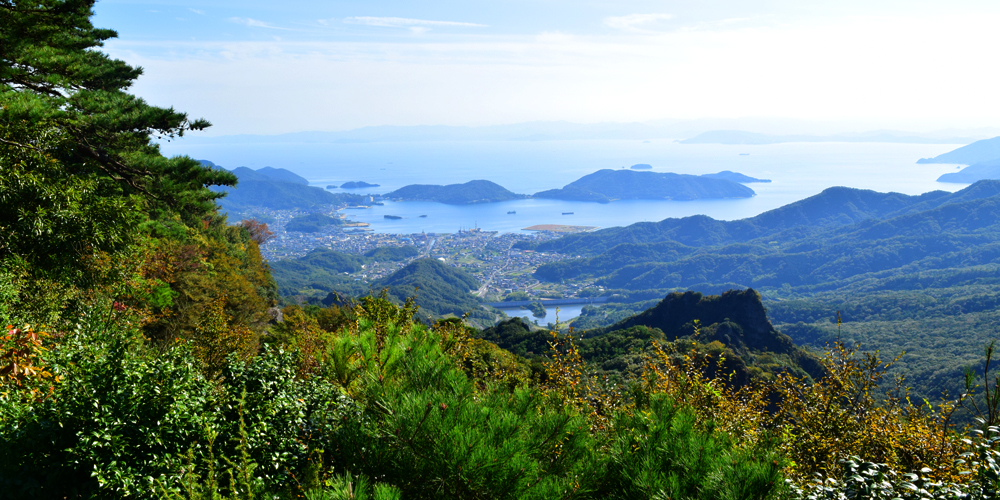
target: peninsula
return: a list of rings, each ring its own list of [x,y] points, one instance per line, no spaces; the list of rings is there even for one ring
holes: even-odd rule
[[[405,186],[397,190],[384,194],[382,197],[397,201],[429,201],[455,205],[460,205],[497,202],[527,198],[528,196],[514,193],[493,182],[485,180],[473,180],[463,184],[439,185],[423,185],[417,184]]]
[[[760,179],[748,176],[742,173],[727,170],[712,174],[703,174],[701,177],[724,179],[739,183],[770,183],[771,179]]]
[[[378,187],[381,185],[366,182],[362,181],[350,181],[340,185],[340,189],[350,189],[369,188]]]
[[[606,203],[617,200],[634,199],[665,200],[682,200],[732,198],[747,198],[756,195],[753,190],[739,183],[727,179],[672,173],[660,173],[643,171],[603,169],[583,177],[561,189],[554,189],[536,193],[533,197],[577,201],[589,201]]]

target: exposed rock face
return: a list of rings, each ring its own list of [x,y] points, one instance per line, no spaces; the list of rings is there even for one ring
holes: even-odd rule
[[[813,377],[822,377],[823,370],[816,357],[795,345],[791,338],[777,331],[770,322],[759,295],[755,290],[749,288],[744,290],[730,290],[720,295],[705,296],[698,292],[676,292],[668,295],[654,307],[611,326],[587,332],[587,337],[599,335],[640,325],[662,330],[667,339],[687,337],[705,344],[717,340],[741,356],[749,358],[764,352],[787,356]]]

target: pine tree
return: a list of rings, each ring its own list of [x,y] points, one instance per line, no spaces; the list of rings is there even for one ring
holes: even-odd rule
[[[235,185],[236,177],[227,172],[205,167],[189,157],[164,158],[152,139],[170,139],[211,126],[206,120],[194,120],[172,108],[155,107],[126,91],[143,72],[98,50],[105,41],[118,35],[113,30],[95,28],[90,21],[94,0],[0,0],[0,207],[0,262],[19,261],[34,269],[72,269],[84,255],[95,251],[114,252],[125,248],[134,236],[136,227],[149,218],[177,221],[193,226],[214,209],[214,200],[221,195],[207,189],[213,185]]]

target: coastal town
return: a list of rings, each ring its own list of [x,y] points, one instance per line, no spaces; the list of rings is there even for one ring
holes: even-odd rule
[[[568,255],[517,249],[513,246],[520,241],[543,241],[560,237],[569,231],[592,229],[578,226],[549,226],[519,233],[503,233],[476,228],[449,233],[429,233],[395,234],[374,232],[363,223],[351,223],[347,215],[355,206],[326,206],[320,213],[339,219],[343,223],[328,225],[315,232],[287,231],[288,222],[316,211],[254,209],[252,213],[230,214],[233,219],[252,218],[267,224],[275,236],[261,248],[263,258],[273,261],[302,257],[319,248],[360,255],[380,247],[413,246],[419,252],[411,260],[430,257],[465,271],[477,279],[481,287],[474,293],[486,302],[499,301],[514,292],[525,292],[529,297],[546,298],[575,298],[579,291],[593,285],[588,280],[565,283],[548,283],[537,280],[532,274],[539,265],[573,257]],[[385,277],[405,266],[407,262],[372,262],[352,276],[366,283]]]

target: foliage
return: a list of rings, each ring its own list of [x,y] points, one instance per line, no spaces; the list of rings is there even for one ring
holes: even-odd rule
[[[407,245],[405,246],[381,246],[365,252],[364,256],[374,261],[404,261],[419,255],[419,251],[413,246]]]
[[[546,315],[546,310],[544,306],[541,302],[537,301],[533,301],[528,304],[528,310],[531,311],[533,316],[537,318],[544,318]]]

